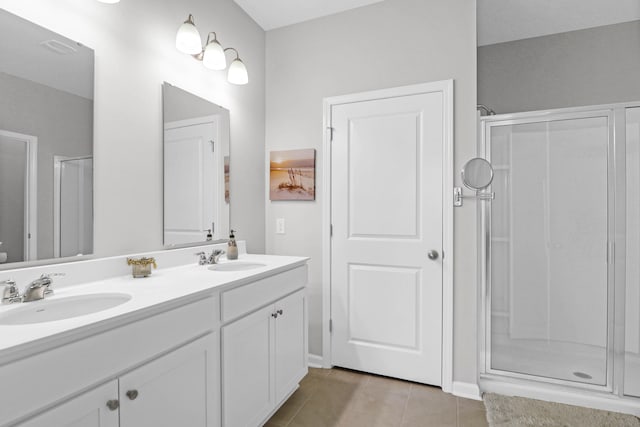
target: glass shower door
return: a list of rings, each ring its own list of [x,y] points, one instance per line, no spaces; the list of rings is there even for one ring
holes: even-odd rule
[[[492,187],[496,195],[489,208],[489,258],[487,287],[489,335],[486,369],[520,375],[528,375],[604,386],[608,384],[608,352],[609,348],[608,295],[609,271],[608,267],[609,217],[609,145],[612,122],[609,111],[538,117],[518,115],[518,119],[485,122],[485,149],[496,171]]]
[[[59,215],[57,216],[59,224],[59,232],[56,236],[56,256],[66,257],[87,254],[92,254],[93,248],[93,158],[74,158],[72,159],[64,159],[60,161],[59,194]]]
[[[640,397],[640,127],[640,107],[626,109],[626,131],[627,219],[627,252],[626,275],[625,308],[625,345],[624,394],[632,396]]]

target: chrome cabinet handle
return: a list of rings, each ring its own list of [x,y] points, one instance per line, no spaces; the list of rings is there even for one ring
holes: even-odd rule
[[[427,255],[430,260],[437,260],[439,256],[439,255],[438,251],[434,250],[430,250]]]
[[[130,390],[126,392],[126,396],[131,400],[135,400],[138,396],[138,391],[136,390]]]
[[[277,318],[278,317],[278,313],[276,312],[274,313],[273,313],[270,315],[274,318]]]
[[[106,405],[109,410],[114,411],[118,409],[119,407],[119,401],[115,399],[113,399],[107,401]]]
[[[280,315],[283,315],[283,310],[281,309],[279,310],[277,310],[276,313]]]

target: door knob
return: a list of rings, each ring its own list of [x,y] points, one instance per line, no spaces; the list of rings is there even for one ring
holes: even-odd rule
[[[439,255],[438,251],[434,250],[430,250],[427,255],[430,260],[437,260],[439,256]]]
[[[131,400],[135,400],[138,396],[138,391],[136,390],[130,390],[126,392],[126,396]]]
[[[109,410],[114,411],[118,409],[119,407],[119,401],[114,399],[107,401],[106,406],[107,406]]]

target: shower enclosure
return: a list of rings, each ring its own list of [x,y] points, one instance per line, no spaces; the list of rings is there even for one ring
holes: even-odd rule
[[[480,383],[484,390],[507,392],[505,384],[516,385],[521,391],[551,384],[558,394],[591,391],[590,406],[606,407],[613,394],[619,411],[640,412],[640,384],[640,103],[575,108],[549,111],[481,117],[481,154],[492,163],[495,176],[490,190],[495,192],[495,201],[480,203],[482,280]]]

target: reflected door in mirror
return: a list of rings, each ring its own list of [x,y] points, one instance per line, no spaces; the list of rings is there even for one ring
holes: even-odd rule
[[[216,140],[218,140],[218,124],[215,117],[203,117],[205,118],[166,123],[165,128],[164,152],[165,158],[165,210],[165,218],[164,241],[165,245],[183,244],[205,240],[207,231],[211,229],[214,240],[219,238],[216,223],[216,217],[218,198],[214,196],[219,185],[218,180],[220,174],[218,166],[220,162],[219,155],[220,149],[216,150]]]
[[[37,196],[36,164],[37,154],[37,138],[0,129],[0,238],[3,262],[18,262],[35,260],[37,255]]]

